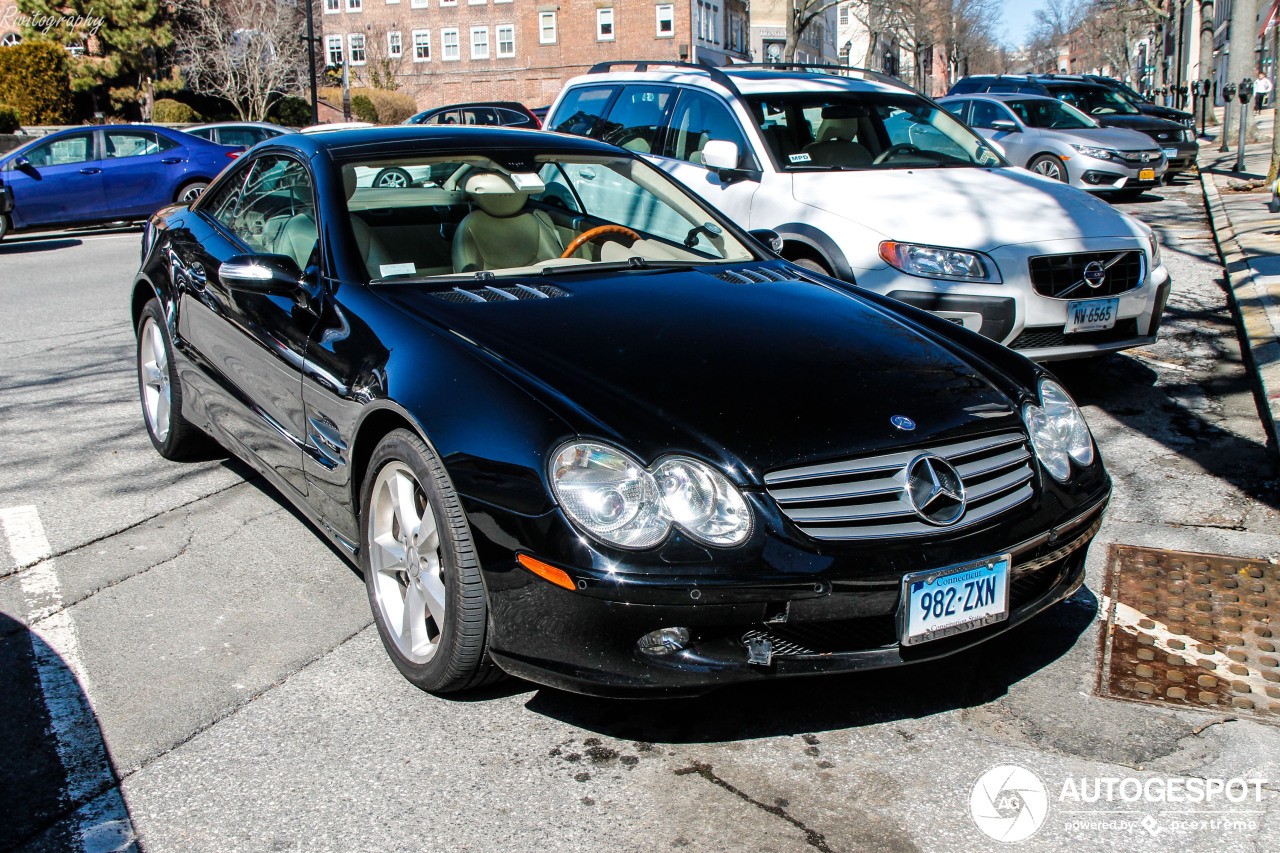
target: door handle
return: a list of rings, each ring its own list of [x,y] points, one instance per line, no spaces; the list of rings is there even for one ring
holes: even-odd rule
[[[183,159],[179,157],[172,157],[168,158],[163,158],[160,162],[164,164],[177,164],[183,162]]]
[[[88,175],[93,175],[98,174],[102,171],[98,168],[89,167],[79,170],[81,174]]]

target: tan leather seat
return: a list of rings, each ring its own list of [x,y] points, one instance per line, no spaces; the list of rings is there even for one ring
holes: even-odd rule
[[[868,149],[857,141],[859,123],[857,119],[824,119],[819,126],[817,141],[806,146],[803,151],[810,156],[812,164],[822,166],[861,166],[870,165],[874,159]]]
[[[366,223],[359,216],[351,215],[349,219],[360,255],[371,278],[376,279],[382,277],[381,266],[392,262],[390,254]],[[345,196],[349,202],[357,188],[357,178],[354,168],[343,168],[343,176]]]
[[[451,248],[454,272],[471,272],[528,266],[560,256],[564,248],[557,232],[547,215],[539,211],[523,210],[530,193],[518,190],[506,176],[493,172],[475,172],[466,177],[463,187],[470,201],[478,208],[466,216],[459,225]]]

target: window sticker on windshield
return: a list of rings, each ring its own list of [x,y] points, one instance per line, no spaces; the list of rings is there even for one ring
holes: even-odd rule
[[[811,156],[806,153],[797,153],[789,155],[789,159],[791,163],[802,163],[811,161]]]
[[[397,263],[393,264],[381,264],[379,267],[380,274],[384,277],[395,275],[413,275],[417,272],[415,264],[411,263]]]

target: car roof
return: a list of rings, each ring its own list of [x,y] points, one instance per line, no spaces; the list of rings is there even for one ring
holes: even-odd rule
[[[635,156],[614,146],[584,137],[529,129],[498,126],[458,125],[395,125],[342,129],[313,134],[298,133],[279,136],[260,144],[256,150],[289,148],[310,156],[324,151],[340,159],[387,155],[424,155],[459,152],[479,153],[487,150],[550,151],[578,151],[616,156]]]
[[[289,132],[290,129],[279,125],[268,122],[254,121],[225,121],[223,122],[211,122],[198,124],[189,126],[181,129],[188,131],[192,130],[216,128],[255,127],[279,130]]]
[[[1033,93],[1009,93],[1005,92],[995,93],[961,93],[947,96],[938,101],[966,99],[970,100],[981,99],[1005,102],[1006,101],[1014,101],[1037,100],[1058,102],[1058,99]]]
[[[715,90],[728,97],[738,94],[745,96],[772,94],[843,92],[851,91],[918,94],[905,83],[896,84],[845,76],[839,72],[860,71],[838,66],[830,66],[831,72],[776,70],[764,68],[739,68],[724,66],[713,69],[675,62],[665,62],[641,63],[645,70],[611,71],[593,71],[570,80],[568,86],[579,86],[625,82],[661,82]]]
[[[522,103],[511,101],[486,101],[482,102],[474,102],[454,104],[427,109],[420,112],[419,114],[428,113],[434,113],[448,110],[474,108],[477,107],[496,107],[524,111],[528,110]]]

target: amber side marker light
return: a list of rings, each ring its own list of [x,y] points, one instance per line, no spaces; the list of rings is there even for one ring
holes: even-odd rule
[[[562,570],[524,554],[518,554],[517,559],[520,564],[538,576],[558,586],[571,590],[576,588],[575,584],[568,574]]]

